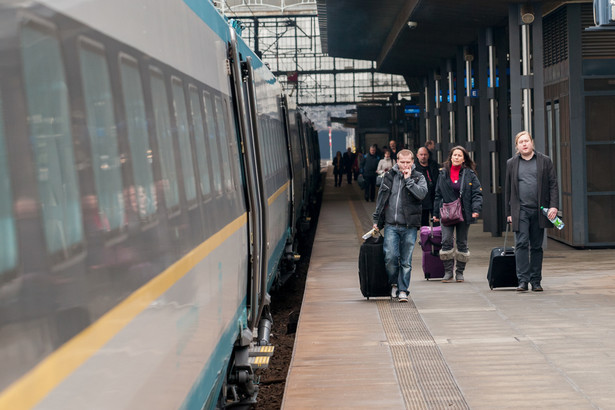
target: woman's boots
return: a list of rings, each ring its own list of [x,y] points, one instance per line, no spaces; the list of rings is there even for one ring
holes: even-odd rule
[[[455,255],[456,263],[456,270],[455,268],[456,280],[458,282],[463,282],[464,280],[463,273],[465,269],[466,264],[469,259],[470,255],[470,251],[462,252],[457,251]]]
[[[442,282],[449,282],[453,281],[453,272],[455,260],[454,259],[454,248],[449,250],[440,250],[439,256],[443,263],[445,273]]]
[[[466,264],[470,256],[470,251],[463,252],[459,252],[452,249],[450,250],[440,250],[440,258],[443,262],[445,274],[441,282],[453,282],[453,269],[455,272],[455,280],[458,282],[463,282],[464,278],[463,274]]]

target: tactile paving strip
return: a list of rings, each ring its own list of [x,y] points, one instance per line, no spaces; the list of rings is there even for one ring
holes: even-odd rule
[[[438,347],[423,321],[414,303],[410,297],[408,303],[401,303],[387,299],[377,300],[378,309],[392,355],[401,391],[408,409],[470,409]],[[360,244],[362,233],[371,229],[371,213],[375,204],[364,202],[354,191],[349,200],[350,209],[357,231],[357,237]]]
[[[408,409],[469,409],[468,405],[433,338],[421,318],[415,305],[411,299],[406,303],[400,303],[387,300],[377,300],[379,312],[393,357],[401,391]]]

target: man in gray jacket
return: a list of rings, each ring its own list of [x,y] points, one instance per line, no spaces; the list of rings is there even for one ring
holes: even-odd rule
[[[381,229],[385,226],[384,239],[384,248],[386,269],[391,287],[391,297],[397,297],[399,291],[399,302],[408,302],[408,289],[410,282],[412,253],[417,237],[417,230],[421,227],[422,201],[427,194],[428,190],[424,176],[415,169],[413,152],[405,149],[398,152],[397,157],[397,164],[383,176],[378,195],[375,211],[373,215],[374,229]]]
[[[554,218],[558,211],[557,207],[559,196],[557,180],[552,161],[549,157],[539,152],[535,151],[532,137],[526,130],[516,134],[515,142],[517,154],[508,160],[505,185],[505,202],[507,222],[512,224],[512,229],[515,233],[515,255],[517,275],[519,283],[517,290],[521,292],[528,290],[528,282],[532,285],[532,291],[544,291],[541,285],[542,271],[544,228],[553,226],[549,220]],[[541,206],[548,210],[548,217],[544,216],[540,210]]]

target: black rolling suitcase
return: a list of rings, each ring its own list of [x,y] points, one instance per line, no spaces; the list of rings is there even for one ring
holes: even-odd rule
[[[515,251],[513,247],[506,247],[509,225],[507,223],[504,245],[504,247],[499,247],[493,248],[491,252],[489,266],[487,276],[488,282],[491,289],[503,287],[518,287],[518,281],[516,271]]]
[[[367,238],[360,248],[359,261],[358,265],[359,269],[359,278],[361,293],[369,300],[370,297],[375,297],[390,296],[391,289],[388,283],[388,278],[385,267],[383,244],[384,241],[382,236]]]

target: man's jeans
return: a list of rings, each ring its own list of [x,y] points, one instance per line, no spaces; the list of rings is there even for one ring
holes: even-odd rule
[[[539,227],[539,213],[538,209],[532,209],[521,207],[519,222],[519,231],[515,233],[515,254],[517,275],[519,282],[530,283],[534,285],[539,285],[542,278],[542,271],[543,251],[542,247],[544,236],[544,229]]]
[[[384,240],[385,265],[389,280],[389,284],[398,286],[399,291],[407,291],[410,283],[412,255],[417,236],[417,228],[409,228],[399,225],[389,225],[385,225]]]

